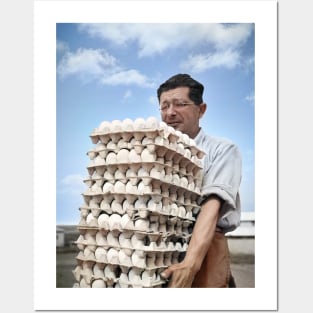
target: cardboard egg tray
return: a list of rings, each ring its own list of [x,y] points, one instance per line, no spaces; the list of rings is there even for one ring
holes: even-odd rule
[[[77,226],[80,234],[76,242],[79,252],[76,257],[77,265],[73,272],[76,282],[73,287],[84,288],[149,288],[162,287],[166,282],[161,279],[160,274],[165,268],[180,261],[187,249],[196,217],[200,209],[197,200],[201,193],[203,152],[198,149],[190,138],[154,118],[140,119],[134,121],[127,119],[123,121],[102,122],[98,128],[94,129],[90,137],[94,146],[87,153],[90,162],[87,167],[88,177],[83,180],[88,189],[82,194],[84,202],[80,207],[80,220]]]

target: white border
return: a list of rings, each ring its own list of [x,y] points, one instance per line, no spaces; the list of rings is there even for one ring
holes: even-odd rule
[[[34,1],[34,117],[35,163],[34,179],[35,197],[34,220],[35,224],[34,235],[35,250],[34,279],[34,310],[219,310],[274,310],[278,308],[277,287],[277,1]],[[255,83],[256,135],[255,166],[256,190],[255,194],[256,240],[256,267],[255,288],[219,289],[166,289],[162,288],[144,289],[98,289],[56,288],[55,223],[56,194],[55,190],[56,108],[55,62],[56,24],[64,22],[143,22],[200,22],[204,23],[227,22],[244,22],[255,23],[255,36],[256,40],[255,65],[256,78]]]

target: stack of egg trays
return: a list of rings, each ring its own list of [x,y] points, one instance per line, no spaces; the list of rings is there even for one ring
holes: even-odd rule
[[[78,263],[73,273],[78,282],[77,287],[115,287],[159,287],[164,283],[159,274],[164,268],[179,261],[180,257],[187,249],[195,217],[199,210],[197,199],[200,194],[201,178],[201,160],[203,153],[194,146],[179,145],[180,136],[172,130],[167,132],[163,129],[153,129],[146,127],[140,131],[118,132],[95,133],[91,137],[96,146],[88,152],[91,162],[88,167],[89,177],[84,180],[89,189],[83,194],[85,202],[81,207],[81,219],[78,227],[80,235],[76,243],[80,251],[76,258]],[[136,151],[136,162],[129,160],[127,151]],[[116,156],[107,159],[110,154]]]

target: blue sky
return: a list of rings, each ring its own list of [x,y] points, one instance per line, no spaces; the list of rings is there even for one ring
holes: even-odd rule
[[[160,118],[156,93],[158,86],[168,78],[177,73],[188,73],[205,85],[204,100],[207,104],[207,111],[201,122],[201,126],[211,135],[229,138],[239,146],[243,160],[243,176],[240,190],[243,211],[254,211],[254,155],[255,137],[254,102],[255,79],[254,66],[255,49],[254,24],[239,23],[235,24],[171,23],[147,24],[143,23],[95,24],[86,24],[56,23],[56,112],[57,134],[56,159],[57,163],[56,188],[57,203],[56,214],[56,224],[79,224],[79,208],[83,201],[82,193],[86,188],[82,180],[88,177],[87,167],[89,160],[86,153],[93,145],[89,136],[94,128],[98,127],[103,120],[147,118],[153,116]]]

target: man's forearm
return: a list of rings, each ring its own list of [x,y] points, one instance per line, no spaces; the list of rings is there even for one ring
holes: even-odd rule
[[[215,232],[218,215],[221,204],[221,200],[216,196],[211,196],[202,206],[196,221],[186,254],[184,261],[185,262],[190,265],[192,269],[196,272],[198,272],[201,266],[203,260],[209,248]]]

